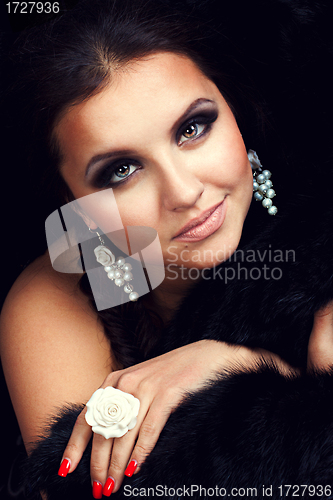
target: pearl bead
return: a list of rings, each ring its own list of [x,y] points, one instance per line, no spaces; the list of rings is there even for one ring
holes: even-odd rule
[[[254,195],[254,197],[256,201],[260,201],[263,200],[263,195],[258,192],[255,192]]]
[[[129,299],[132,301],[134,301],[138,300],[139,296],[137,292],[131,292],[129,295]]]
[[[269,170],[265,170],[261,173],[265,176],[266,179],[270,179],[271,175],[271,172]]]
[[[253,191],[257,191],[259,187],[259,185],[255,180],[253,183]]]
[[[132,265],[129,263],[125,263],[123,267],[123,269],[126,273],[127,272],[132,270]]]
[[[122,270],[120,269],[116,269],[114,273],[115,274],[115,278],[123,278],[124,274]]]
[[[127,293],[131,293],[133,290],[134,289],[132,285],[128,284],[127,283],[124,287],[124,291]]]
[[[262,201],[262,205],[266,208],[267,208],[271,207],[273,202],[272,201],[271,199],[267,198],[266,198]]]
[[[123,266],[126,262],[124,258],[123,257],[119,257],[116,259],[116,263],[118,267],[123,267]]]
[[[110,266],[106,266],[105,265],[104,270],[106,273],[110,272],[113,268]]]
[[[276,194],[274,190],[275,189],[268,189],[266,193],[266,197],[271,198],[273,198]]]
[[[276,206],[270,206],[272,207],[268,208],[268,212],[270,215],[274,215],[276,214],[278,210]]]
[[[263,174],[259,174],[258,176],[257,174],[256,181],[260,184],[261,184],[265,182],[266,178]]]
[[[133,277],[132,273],[128,271],[128,272],[125,273],[123,277],[124,280],[126,281],[130,281],[134,278]]]
[[[268,188],[267,188],[266,184],[261,184],[259,187],[258,191],[262,194],[265,194]]]
[[[120,278],[116,278],[115,281],[116,286],[120,287],[124,285],[125,282],[124,279]]]
[[[115,272],[112,268],[107,274],[108,278],[112,280],[115,279]]]
[[[273,185],[272,181],[268,179],[265,181],[265,186],[266,184],[267,188],[271,188]]]

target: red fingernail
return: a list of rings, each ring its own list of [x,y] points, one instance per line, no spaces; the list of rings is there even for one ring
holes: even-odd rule
[[[97,499],[101,499],[102,497],[102,490],[103,488],[101,483],[97,481],[93,481],[93,486],[92,493],[94,498]]]
[[[63,461],[61,463],[60,467],[58,471],[58,475],[62,477],[66,477],[69,471],[71,463],[69,459],[63,459]]]
[[[115,484],[115,482],[113,478],[109,476],[103,488],[103,495],[106,496],[110,496],[114,488]]]
[[[131,460],[131,461],[127,467],[124,474],[129,477],[131,477],[136,469],[138,464],[136,460]]]

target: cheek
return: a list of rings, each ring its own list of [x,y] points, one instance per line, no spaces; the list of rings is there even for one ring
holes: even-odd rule
[[[229,108],[221,118],[221,121],[218,123],[211,141],[207,143],[204,156],[202,159],[207,182],[213,182],[218,185],[223,186],[226,188],[234,189],[238,186],[243,186],[249,182],[251,170],[244,142],[235,119]]]
[[[237,196],[242,194],[247,198],[252,196],[253,188],[253,180],[252,169],[250,165],[246,156],[244,159],[244,162],[233,169],[232,174],[231,182],[232,182],[235,193]]]
[[[215,151],[205,157],[203,165],[205,165],[203,179],[206,183],[214,185],[225,189],[231,193],[237,194],[239,191],[252,190],[252,173],[243,141],[239,141],[235,143],[226,146],[224,145],[216,146]]]
[[[147,226],[157,229],[158,207],[154,191],[153,189],[149,194],[142,194],[139,189],[136,192],[131,190],[123,194],[118,195],[118,192],[115,195],[121,218],[125,226]]]
[[[83,211],[86,217],[86,224],[94,230],[96,229],[95,225],[118,247],[121,252],[128,253],[128,237],[129,239],[132,253],[136,253],[138,249],[143,250],[150,246],[152,254],[145,253],[146,262],[156,262],[160,266],[159,256],[159,251],[155,255],[154,245],[151,247],[156,238],[156,233],[151,231],[150,228],[156,229],[152,218],[144,214],[147,213],[143,207],[138,210],[138,205],[125,203],[125,200],[118,200],[114,189],[109,189],[96,192],[78,199],[77,201],[80,206],[81,212]],[[144,226],[147,230],[140,228],[133,232],[133,229],[128,232],[123,229],[128,226]]]

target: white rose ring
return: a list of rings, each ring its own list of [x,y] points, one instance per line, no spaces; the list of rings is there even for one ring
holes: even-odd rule
[[[105,439],[121,437],[136,426],[138,412],[140,407],[140,401],[132,395],[110,386],[105,389],[101,388],[95,391],[90,399],[87,403],[87,411],[85,415],[86,422],[91,426],[93,432],[102,435]]]

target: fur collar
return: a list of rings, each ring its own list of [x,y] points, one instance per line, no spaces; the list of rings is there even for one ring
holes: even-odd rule
[[[325,203],[320,193],[314,192],[313,196],[299,197],[298,203],[290,203],[280,216],[270,217],[260,203],[251,208],[245,230],[245,239],[232,257],[214,270],[205,273],[205,278],[194,287],[179,309],[172,323],[163,335],[159,350],[163,352],[203,338],[208,338],[267,349],[276,352],[295,365],[302,365],[306,363],[307,344],[312,325],[314,312],[333,297],[333,233],[332,229],[333,213],[329,197]],[[252,236],[249,242],[249,228],[256,225],[257,234]],[[260,216],[260,224],[255,225],[255,219]]]

